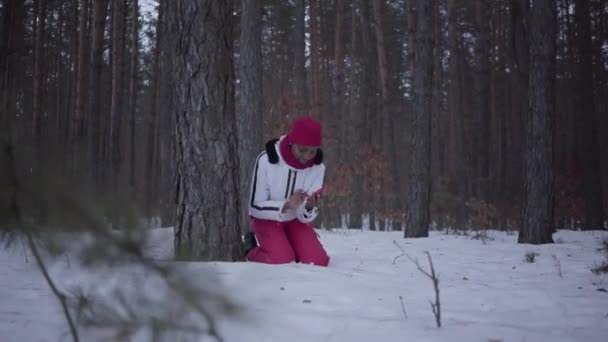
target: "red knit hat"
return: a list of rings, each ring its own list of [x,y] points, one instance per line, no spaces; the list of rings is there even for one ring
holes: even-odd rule
[[[308,116],[296,119],[293,123],[290,131],[288,134],[287,138],[289,142],[301,145],[312,146],[317,147],[321,146],[322,140],[322,127],[320,123],[312,117]]]

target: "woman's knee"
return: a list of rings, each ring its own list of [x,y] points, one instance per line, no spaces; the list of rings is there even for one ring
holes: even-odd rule
[[[281,248],[280,250],[276,250],[269,254],[268,256],[270,260],[270,263],[277,264],[284,264],[291,263],[296,261],[296,258],[295,253],[291,247],[286,246],[285,248]]]
[[[324,266],[322,267],[328,266],[330,258],[324,250],[321,252],[319,252],[313,255],[309,255],[301,257],[299,261],[304,264],[313,264],[319,266]]]

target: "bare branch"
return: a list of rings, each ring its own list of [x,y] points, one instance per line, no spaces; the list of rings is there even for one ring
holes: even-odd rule
[[[424,253],[426,254],[429,262],[430,268],[430,273],[422,268],[418,261],[419,260],[412,259],[409,255],[405,254],[416,266],[419,271],[432,280],[434,288],[435,294],[435,302],[430,301],[431,308],[433,313],[435,317],[437,328],[441,327],[441,310],[439,284],[439,278],[435,271],[431,256],[429,252],[425,251]]]
[[[75,325],[70,313],[68,306],[67,299],[66,295],[61,292],[56,286],[47,269],[41,257],[37,247],[33,238],[30,232],[26,232],[26,235],[29,247],[30,248],[39,267],[44,277],[51,289],[54,294],[60,302],[63,310],[64,315],[68,323],[72,337],[74,342],[79,342],[79,336]]]
[[[404,315],[405,319],[409,319],[408,318],[405,308],[404,303],[402,296],[399,296],[399,297],[401,304],[402,311]]]
[[[41,271],[47,283],[55,296],[59,300],[63,310],[64,315],[68,323],[72,337],[74,342],[79,342],[79,335],[68,307],[67,298],[57,287],[52,279],[42,258],[39,252],[31,232],[24,228],[28,244]],[[16,165],[13,146],[7,143],[5,151],[7,155],[9,172],[8,175],[13,187],[13,193],[11,197],[10,211],[18,225],[24,225],[17,197],[20,185],[17,176]]]
[[[398,244],[396,240],[393,240],[393,242],[402,252],[402,254],[395,257],[393,263],[394,264],[395,264],[397,259],[405,255],[406,255],[406,253],[404,249]]]
[[[134,256],[141,265],[156,272],[167,284],[171,288],[178,288],[179,285],[183,286],[185,284],[178,284],[170,279],[168,270],[162,267],[144,256],[143,252],[139,248],[128,241],[122,240],[98,224],[94,223],[90,225],[92,230],[99,236],[107,240],[128,255]],[[219,342],[223,342],[223,338],[219,335],[216,325],[216,323],[211,313],[202,305],[196,301],[192,301],[191,298],[196,298],[196,294],[192,293],[188,293],[184,290],[178,290],[176,292],[184,302],[189,304],[193,308],[203,317],[209,326],[206,332],[210,336],[214,338]]]
[[[100,243],[115,250],[122,256],[132,259],[136,263],[158,275],[186,306],[205,322],[206,328],[195,329],[172,321],[158,323],[156,319],[142,320],[132,314],[129,320],[136,323],[121,326],[139,328],[149,328],[153,331],[172,331],[183,330],[187,332],[205,334],[220,342],[224,341],[218,330],[216,321],[210,307],[196,298],[208,298],[207,293],[203,295],[195,284],[191,284],[172,272],[171,268],[167,268],[148,258],[144,254],[141,241],[133,238],[132,234],[128,234],[123,237],[121,233],[109,230],[101,216],[95,211],[96,207],[88,205],[87,201],[76,199],[71,194],[59,191],[55,194],[65,209],[77,217],[82,226],[87,227],[87,231],[93,234],[98,242],[93,248],[98,248]],[[8,238],[15,240],[21,235],[25,244],[29,244],[29,248],[32,252],[46,281],[54,294],[58,298],[69,326],[69,331],[74,342],[79,342],[76,316],[72,317],[73,313],[72,301],[69,293],[62,292],[56,285],[49,273],[44,260],[42,250],[47,248],[37,240],[36,233],[30,225],[26,225],[23,221],[22,209],[19,202],[20,186],[17,176],[15,157],[12,146],[8,144],[0,150],[9,162],[7,166],[7,174],[11,192],[9,212],[13,223],[18,229],[14,231],[7,230],[0,240],[6,242]],[[230,310],[235,307],[231,302],[224,298],[219,303],[225,308]],[[100,318],[92,316],[93,320]],[[126,306],[123,300],[122,306]],[[209,297],[214,294],[209,293]]]

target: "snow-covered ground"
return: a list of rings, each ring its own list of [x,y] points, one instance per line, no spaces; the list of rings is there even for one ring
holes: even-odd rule
[[[373,341],[506,341],[566,341],[607,342],[608,337],[608,276],[596,276],[589,269],[604,259],[596,250],[608,232],[602,231],[583,232],[560,231],[554,235],[555,244],[538,246],[516,244],[516,236],[494,231],[488,233],[489,239],[484,241],[436,232],[426,239],[403,239],[402,233],[336,230],[318,232],[331,257],[330,267],[326,268],[297,264],[275,266],[250,263],[184,263],[189,272],[214,273],[220,281],[213,286],[224,289],[241,306],[243,315],[219,319],[219,332],[227,342],[256,341]],[[10,250],[0,250],[0,341],[70,341],[66,324],[57,301],[41,276],[31,255],[26,259],[25,247],[14,245]],[[399,246],[427,270],[429,265],[423,251],[429,251],[440,278],[442,328],[436,328],[429,301],[435,299],[431,281],[404,255]],[[157,259],[169,259],[172,254],[172,229],[154,229],[147,253]],[[53,265],[52,272],[61,287],[83,278],[82,270],[66,261]],[[524,261],[527,252],[538,252],[534,263]],[[124,269],[117,269],[115,276],[119,278]],[[81,341],[93,340],[84,336]]]

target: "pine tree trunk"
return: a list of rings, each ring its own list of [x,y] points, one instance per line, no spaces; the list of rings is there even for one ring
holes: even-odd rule
[[[233,9],[230,1],[196,0],[168,1],[171,26],[169,30],[174,36],[172,63],[175,74],[176,122],[176,153],[174,162],[177,174],[176,192],[177,206],[177,221],[175,225],[175,250],[177,259],[198,260],[234,261],[241,257],[239,216],[240,212],[240,184],[234,92],[233,47]]]
[[[306,15],[305,6],[305,0],[296,0],[295,9],[295,21],[293,45],[292,45],[294,53],[294,67],[293,76],[294,80],[293,91],[294,98],[297,99],[301,111],[305,111],[308,107],[308,94],[306,80],[306,56],[305,49],[306,45],[305,28],[305,19]]]
[[[246,231],[248,226],[247,216],[252,172],[258,155],[263,148],[262,139],[263,91],[262,74],[262,54],[261,47],[262,31],[261,4],[259,0],[242,0],[240,43],[240,106],[238,122],[239,134],[239,149],[241,173],[240,185],[241,193],[241,227]]]
[[[474,164],[474,178],[477,183],[474,189],[474,195],[478,198],[487,199],[489,189],[487,185],[489,174],[490,122],[490,23],[490,5],[489,0],[478,0],[475,4],[477,35],[477,42],[475,46],[476,68],[474,71],[474,88],[473,99],[474,103],[472,132],[473,136]]]
[[[331,136],[338,139],[335,140],[334,159],[341,162],[342,149],[345,145],[343,142],[343,132],[341,123],[344,115],[344,99],[345,95],[344,88],[344,74],[345,42],[344,35],[345,5],[344,0],[336,0],[335,6],[336,10],[335,35],[334,40],[334,70],[332,82],[333,88],[334,110],[329,123],[334,128]]]
[[[320,51],[321,47],[320,34],[320,25],[319,0],[310,0],[309,4],[310,22],[309,26],[310,34],[310,49],[311,71],[311,114],[314,116],[319,117],[320,113],[321,99],[321,83],[320,79],[321,75],[320,60]]]
[[[564,122],[563,126],[566,131],[564,164],[565,172],[569,175],[574,175],[574,170],[578,170],[581,162],[578,150],[577,138],[578,134],[577,124],[576,95],[575,101],[569,100],[570,105],[564,114]],[[567,51],[564,57],[568,60],[566,74],[570,75],[568,81],[570,85],[576,76],[576,58],[575,53],[577,41],[575,36],[576,32],[574,25],[574,20],[570,10],[574,5],[573,0],[563,0],[562,7],[565,22],[564,26],[565,43]]]
[[[361,25],[361,41],[362,63],[362,74],[363,78],[361,83],[362,87],[360,96],[361,98],[361,105],[364,122],[361,139],[365,145],[370,149],[373,145],[373,122],[375,119],[372,109],[371,100],[374,86],[373,79],[373,74],[374,66],[373,59],[374,51],[372,46],[369,2],[365,0],[360,0],[360,5],[361,13],[360,17]],[[364,175],[362,196],[361,201],[363,212],[368,214],[370,230],[376,230],[376,214],[375,214],[377,199],[374,193],[372,174],[369,172]]]
[[[600,115],[608,112],[608,70],[600,66],[608,64],[608,55],[604,54],[599,56],[599,63],[595,63],[597,76],[595,77],[596,83],[596,88],[600,93],[595,97],[599,100],[596,109],[596,113],[599,117],[600,132],[608,132],[608,119],[607,115]],[[608,177],[606,174],[608,171],[608,154],[602,152],[601,164],[603,189],[604,221],[608,220]],[[593,34],[598,37],[608,37],[608,18],[600,15]],[[608,151],[608,135],[604,134],[600,134],[601,138],[600,143],[600,151]],[[598,39],[596,43],[595,51],[601,51],[605,43]],[[596,9],[594,13],[600,12],[602,2],[598,0]],[[608,228],[605,224],[603,228]]]
[[[41,144],[40,138],[43,112],[44,86],[44,67],[45,63],[44,58],[44,51],[46,27],[46,13],[47,11],[46,0],[38,0],[34,2],[35,10],[34,64],[32,110],[32,125],[31,140],[35,153],[39,153],[40,144]]]
[[[87,80],[90,69],[89,67],[88,54],[90,50],[89,45],[90,38],[88,29],[89,9],[89,0],[79,0],[78,50],[77,71],[76,84],[75,105],[72,115],[69,135],[70,161],[70,172],[74,175],[79,175],[80,167],[82,165],[83,149],[85,147],[84,142],[86,122],[84,115],[85,111],[85,104],[87,97],[88,84]]]
[[[130,151],[129,155],[130,159],[129,164],[129,179],[130,195],[132,199],[135,199],[137,193],[136,180],[136,126],[137,114],[138,92],[138,81],[139,67],[138,63],[139,57],[139,0],[132,0],[131,7],[131,32],[130,41],[131,49],[129,71],[130,69],[129,78],[128,104],[129,126],[129,141]]]
[[[533,4],[530,11],[530,47],[529,102],[525,149],[525,159],[526,167],[524,207],[522,217],[522,224],[519,234],[518,242],[535,244],[552,243],[553,219],[554,176],[553,171],[553,122],[555,111],[555,34],[556,9],[554,0],[536,0]]]
[[[506,132],[507,138],[506,150],[508,155],[505,165],[506,190],[505,197],[512,201],[518,202],[525,191],[521,185],[525,184],[524,147],[522,143],[525,139],[525,120],[527,116],[528,109],[530,57],[529,52],[530,47],[529,38],[529,9],[527,0],[511,0],[511,44],[515,71],[510,79],[510,86],[511,95],[509,104],[511,109],[508,113]]]
[[[108,140],[110,145],[108,149],[108,153],[107,164],[110,168],[110,177],[111,191],[117,196],[119,177],[122,162],[121,147],[121,132],[124,109],[123,103],[124,83],[125,30],[124,25],[124,20],[126,13],[126,0],[113,0],[112,31],[112,91]]]
[[[157,20],[152,72],[152,92],[150,104],[146,141],[145,182],[146,191],[145,202],[146,213],[150,218],[154,213],[158,214],[159,204],[158,200],[159,196],[160,168],[160,163],[158,162],[160,158],[160,152],[158,146],[161,139],[159,127],[159,106],[161,71],[161,55],[162,45],[166,32],[164,31],[165,23],[165,16],[166,0],[159,0]]]
[[[364,123],[361,93],[364,86],[361,81],[363,77],[359,75],[363,73],[363,59],[361,51],[361,40],[359,39],[360,31],[363,29],[360,24],[359,14],[360,8],[360,0],[353,3],[351,14],[351,54],[353,62],[350,68],[349,79],[349,107],[350,116],[346,124],[346,145],[350,147],[353,151],[361,151]],[[352,194],[349,203],[350,205],[347,212],[349,213],[348,228],[362,228],[363,182],[361,175],[354,174]],[[356,162],[359,153],[351,152],[344,155],[346,163],[350,165]]]
[[[23,52],[23,43],[25,39],[25,26],[24,19],[26,14],[23,1],[19,0],[8,0],[3,3],[2,14],[3,19],[0,36],[0,135],[4,138],[15,143],[17,130],[15,120],[17,114],[16,83],[19,76],[24,73],[24,69],[18,62]]]
[[[54,155],[59,155],[61,144],[61,120],[63,108],[63,100],[68,96],[64,96],[65,87],[55,87],[53,94],[53,118],[54,116],[53,128],[54,136],[52,140],[52,150]],[[57,71],[57,80],[59,84],[65,84],[64,80],[67,74],[67,67],[65,64],[63,56],[64,52],[62,49],[55,49],[53,63]],[[59,29],[57,38],[59,41],[63,41],[66,35],[65,22],[65,4],[63,3],[59,6],[56,25]]]
[[[446,123],[443,107],[444,100],[443,91],[443,70],[442,66],[444,57],[442,51],[443,47],[442,37],[444,33],[442,29],[443,18],[441,14],[443,10],[441,6],[442,0],[435,1],[435,14],[433,25],[435,45],[433,75],[433,98],[432,103],[433,107],[432,114],[432,143],[431,178],[434,182],[438,177],[446,174],[444,166],[445,156],[445,148],[447,141],[447,130],[445,130]],[[408,28],[410,24],[408,21]]]
[[[89,92],[87,112],[89,117],[88,144],[88,164],[94,184],[101,185],[101,171],[102,167],[101,160],[101,126],[102,108],[100,99],[101,97],[101,76],[103,68],[103,52],[104,34],[108,9],[109,0],[94,0],[92,27],[92,35],[90,62],[90,68],[91,72],[89,82]]]
[[[450,53],[448,65],[448,136],[447,152],[448,156],[447,169],[450,176],[450,180],[453,185],[456,195],[464,201],[469,197],[468,188],[469,190],[470,179],[467,174],[466,162],[467,158],[467,150],[465,146],[464,131],[464,118],[465,116],[463,106],[464,90],[460,85],[462,58],[463,54],[461,40],[461,33],[458,24],[458,8],[454,0],[448,0],[448,49]],[[455,213],[454,213],[456,224],[460,225],[464,223],[465,219],[464,204],[457,208]]]
[[[386,47],[383,30],[382,2],[379,0],[372,1],[375,25],[376,49],[378,61],[381,101],[380,108],[382,127],[381,133],[382,137],[382,150],[385,157],[388,170],[386,170],[387,177],[383,177],[382,192],[385,196],[390,192],[389,188],[396,188],[400,183],[400,176],[397,167],[397,154],[395,146],[396,142],[394,138],[395,121],[389,110],[389,92],[388,65]],[[384,210],[388,209],[401,210],[401,192],[396,190],[394,202],[389,204],[389,198],[383,198]]]
[[[406,224],[404,237],[427,237],[429,233],[430,215],[430,195],[431,181],[430,177],[431,147],[431,127],[433,64],[434,39],[433,30],[433,17],[434,1],[424,0],[416,0],[417,18],[415,47],[417,52],[414,64],[414,78],[413,82],[414,96],[414,116],[415,114],[413,133],[411,139],[411,157],[406,212]]]
[[[171,12],[176,7],[172,5],[170,0],[161,0],[159,4],[159,11],[163,12],[163,20],[159,22],[162,34],[159,38],[160,54],[160,66],[157,109],[156,129],[158,133],[155,142],[155,160],[154,169],[158,171],[159,187],[158,197],[160,204],[160,212],[163,222],[175,222],[177,211],[175,210],[177,166],[172,162],[177,154],[177,147],[176,117],[177,100],[175,94],[176,85],[178,81],[172,60],[175,49],[173,44],[175,36],[171,30],[171,22],[167,19],[174,16]]]
[[[576,41],[578,56],[578,69],[576,74],[577,84],[577,110],[576,121],[578,128],[577,134],[580,142],[578,151],[581,158],[581,163],[583,187],[582,195],[585,203],[585,216],[582,223],[582,229],[603,229],[603,199],[601,181],[601,155],[599,147],[600,138],[598,134],[599,121],[595,111],[595,105],[592,58],[593,58],[591,27],[591,20],[589,10],[589,0],[575,0],[575,20],[578,34]]]

